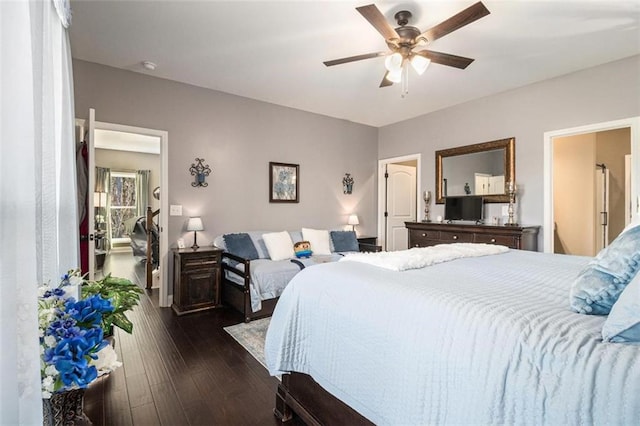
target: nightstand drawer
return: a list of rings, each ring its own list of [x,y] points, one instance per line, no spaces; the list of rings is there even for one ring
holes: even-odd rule
[[[187,258],[183,259],[183,264],[184,268],[190,268],[188,269],[196,268],[200,269],[201,268],[212,268],[219,264],[216,258],[206,257],[202,258]]]

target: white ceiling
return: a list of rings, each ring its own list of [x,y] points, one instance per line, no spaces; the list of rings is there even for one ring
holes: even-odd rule
[[[527,1],[523,0],[482,1],[492,13],[434,42],[429,49],[476,59],[465,71],[433,63],[421,77],[410,70],[409,95],[401,99],[399,85],[377,88],[384,74],[384,58],[377,58],[326,68],[323,61],[360,54],[387,50],[383,37],[354,9],[371,1],[119,1],[72,1],[73,19],[70,35],[73,57],[281,105],[378,127],[424,114],[450,106],[640,53],[640,1],[586,0]],[[431,1],[379,1],[375,4],[393,25],[393,14],[400,10],[410,10],[415,17],[408,23],[424,31],[471,5],[476,1]],[[147,71],[141,64],[146,59],[158,64],[156,71]]]

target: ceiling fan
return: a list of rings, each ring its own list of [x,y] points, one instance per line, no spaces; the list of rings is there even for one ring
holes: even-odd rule
[[[407,80],[409,62],[419,75],[425,71],[430,62],[457,68],[464,69],[473,62],[473,59],[425,49],[417,51],[413,50],[418,47],[425,46],[438,39],[489,14],[489,11],[482,2],[478,2],[471,6],[433,27],[423,32],[415,27],[407,25],[412,16],[411,12],[404,10],[397,12],[394,16],[399,27],[394,29],[387,21],[384,16],[374,4],[359,7],[355,8],[385,39],[390,51],[386,52],[377,52],[353,56],[324,62],[327,67],[367,59],[386,56],[385,65],[387,70],[381,82],[379,87],[386,87]],[[405,74],[404,80],[402,74]]]

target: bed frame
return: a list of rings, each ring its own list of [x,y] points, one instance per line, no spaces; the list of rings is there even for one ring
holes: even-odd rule
[[[247,323],[253,320],[266,317],[271,316],[277,302],[278,298],[267,299],[262,301],[262,307],[258,312],[253,312],[251,307],[250,284],[250,260],[238,256],[224,251],[221,258],[235,261],[244,265],[244,273],[231,266],[226,262],[222,263],[223,272],[222,277],[222,303],[230,306],[242,313],[245,321]],[[228,272],[236,275],[243,280],[243,286],[228,279],[224,272]]]
[[[275,308],[278,298],[262,300],[262,307],[258,312],[253,312],[251,308],[250,283],[250,260],[224,251],[221,258],[235,261],[244,265],[244,273],[231,266],[226,262],[221,263],[223,270],[221,296],[223,304],[230,306],[242,313],[245,321],[247,323],[253,320],[271,316]],[[362,252],[379,252],[382,248],[378,245],[363,243],[359,243],[359,250]],[[243,281],[242,285],[232,281],[227,278],[224,272],[228,272],[237,276]]]
[[[290,421],[294,418],[294,413],[308,425],[318,426],[323,425],[374,425],[372,423],[343,402],[323,389],[311,376],[301,373],[294,372],[282,375],[282,382],[278,385],[275,402],[274,415],[283,423]]]

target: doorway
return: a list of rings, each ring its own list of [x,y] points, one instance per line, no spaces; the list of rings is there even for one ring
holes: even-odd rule
[[[408,232],[404,222],[414,222],[419,215],[417,202],[420,191],[419,185],[421,172],[421,154],[379,160],[378,181],[378,198],[379,202],[378,213],[378,232],[380,243],[384,251],[393,251],[408,249]]]
[[[159,306],[164,307],[171,305],[171,296],[169,296],[168,265],[168,239],[165,231],[168,227],[168,198],[163,188],[168,188],[168,135],[166,131],[102,122],[95,121],[95,110],[89,109],[89,120],[76,119],[77,132],[84,137],[89,153],[89,161],[87,165],[88,173],[88,186],[92,195],[88,197],[89,236],[90,242],[94,241],[96,234],[96,206],[100,207],[104,196],[94,196],[93,192],[96,187],[95,164],[96,153],[95,147],[96,131],[99,136],[101,131],[119,133],[123,135],[130,134],[139,139],[147,137],[160,141],[159,164],[159,184],[158,199],[153,201],[159,204],[158,237],[159,242],[158,255],[158,264],[157,273],[153,276],[155,286],[159,287]],[[96,271],[96,258],[95,254],[96,244],[88,244],[89,258],[89,275],[91,279]],[[127,170],[138,169],[138,165]]]
[[[592,256],[612,241],[638,212],[631,200],[638,200],[638,156],[634,155],[640,146],[639,133],[640,117],[591,125],[545,133],[544,160],[544,252]],[[625,160],[630,155],[633,161]]]
[[[116,275],[113,269],[116,264],[120,275],[125,274],[126,278],[133,279],[140,283],[146,283],[147,236],[146,231],[146,209],[149,205],[154,212],[160,208],[160,199],[153,196],[155,188],[159,194],[161,171],[160,151],[161,137],[142,134],[101,129],[96,129],[94,135],[94,143],[96,178],[94,197],[96,255],[95,269],[98,276],[111,272]],[[151,263],[154,267],[152,287],[159,287],[158,270],[159,241],[157,231],[158,225],[155,221],[151,226],[152,232],[152,256]]]

